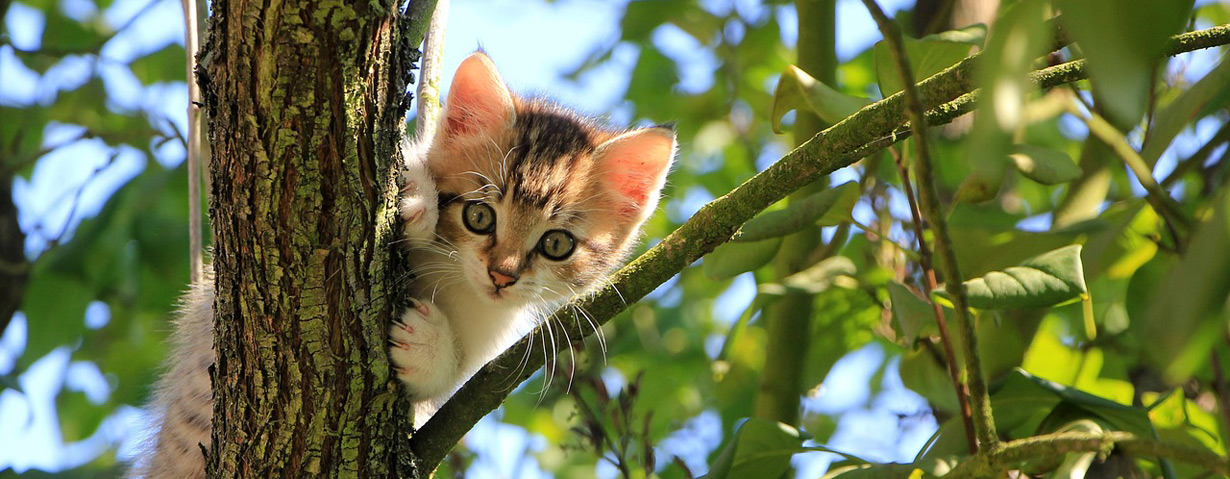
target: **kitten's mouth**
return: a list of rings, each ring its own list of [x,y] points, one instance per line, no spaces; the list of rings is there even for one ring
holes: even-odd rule
[[[507,288],[489,287],[486,292],[487,296],[490,300],[498,302],[509,298],[510,294],[507,290]]]

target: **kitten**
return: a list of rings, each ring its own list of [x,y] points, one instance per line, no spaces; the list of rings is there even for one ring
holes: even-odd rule
[[[592,290],[632,250],[640,227],[655,208],[675,151],[675,136],[670,128],[656,127],[620,132],[608,130],[548,102],[513,97],[488,57],[480,52],[466,57],[456,73],[434,138],[406,145],[400,208],[415,276],[410,285],[411,305],[389,329],[390,358],[397,376],[416,405],[416,423],[421,424],[466,378],[538,323],[540,316],[571,296]],[[152,407],[162,422],[150,458],[133,471],[134,477],[183,479],[205,477],[201,445],[209,443],[213,401],[208,369],[212,362],[212,281],[194,286],[176,323],[168,369],[159,382]]]

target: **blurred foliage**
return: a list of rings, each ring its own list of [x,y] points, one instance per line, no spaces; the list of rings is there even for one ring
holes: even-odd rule
[[[121,43],[132,42],[133,25],[158,2],[135,2],[109,12],[110,1],[86,5],[44,1],[3,3],[0,16],[0,54],[13,60],[2,68],[0,84],[14,87],[31,79],[36,83],[33,95],[0,87],[0,181],[31,185],[34,178],[78,178],[47,169],[70,167],[90,174],[59,198],[28,199],[25,206],[66,215],[62,228],[55,220],[34,217],[23,220],[29,273],[21,309],[27,332],[21,349],[3,351],[14,360],[4,372],[8,408],[32,415],[23,423],[20,412],[14,430],[0,431],[10,442],[34,433],[33,413],[41,407],[21,389],[25,382],[16,380],[53,351],[69,354],[68,367],[52,372],[60,440],[97,451],[85,457],[64,457],[71,464],[85,464],[57,477],[117,477],[122,471],[113,454],[94,455],[118,445],[116,434],[99,427],[123,407],[143,404],[162,360],[168,315],[187,280],[187,176],[185,168],[164,166],[182,160],[182,136],[161,105],[146,105],[139,97],[148,94],[141,89],[185,81],[185,49],[176,43],[142,45],[156,51],[138,52],[125,59]],[[133,176],[118,165],[120,156],[140,158],[146,165]],[[86,191],[114,189],[101,208],[90,206]],[[32,42],[9,31],[11,23],[21,21],[23,32],[42,33]],[[76,157],[67,162],[47,160],[69,152],[91,152],[99,157]],[[1,318],[0,325],[8,325],[10,318]]]
[[[977,114],[938,130],[929,139],[962,273],[974,295],[981,349],[1000,435],[1013,439],[1053,431],[1129,431],[1225,453],[1229,396],[1223,371],[1229,366],[1230,194],[1226,190],[1230,68],[1218,51],[1165,59],[1160,45],[1172,33],[1230,22],[1230,7],[1222,3],[1019,1],[1005,3],[985,25],[956,25],[944,32],[918,32],[905,45],[915,76],[926,77],[982,49],[984,100]],[[873,344],[890,357],[864,384],[876,398],[897,363],[903,383],[930,405],[923,411],[894,411],[903,415],[934,415],[941,427],[911,464],[876,465],[855,456],[886,454],[872,444],[835,459],[831,477],[918,477],[942,473],[966,452],[931,304],[950,307],[942,294],[924,295],[912,215],[898,165],[909,168],[914,138],[837,172],[834,187],[799,203],[776,205],[749,223],[739,236],[607,325],[582,349],[567,352],[505,403],[498,417],[547,440],[534,455],[543,470],[561,477],[592,476],[596,467],[621,477],[779,477],[795,453],[820,451],[837,436],[843,415],[806,409],[799,424],[785,425],[750,418],[766,355],[766,331],[759,312],[789,290],[813,296],[810,342],[798,395],[817,395],[832,366],[849,353]],[[636,118],[677,122],[681,151],[663,209],[645,228],[651,244],[687,220],[703,201],[721,196],[784,154],[795,108],[835,121],[901,87],[887,49],[877,44],[840,62],[837,85],[826,85],[794,66],[794,5],[661,0],[629,2],[617,33],[566,76],[574,78],[612,61],[619,47],[637,51],[621,110]],[[186,278],[186,173],[149,160],[147,168],[112,195],[102,210],[41,251],[33,251],[23,310],[30,334],[3,386],[19,389],[17,377],[54,348],[69,350],[73,361],[96,364],[111,391],[101,403],[66,385],[57,398],[59,425],[66,441],[84,439],[121,405],[140,405],[160,359],[168,312]],[[100,53],[125,25],[113,25],[99,13],[69,15],[57,1],[9,3],[41,11],[46,23],[38,45],[16,45],[0,30],[0,55],[11,51],[24,67],[41,76],[67,60],[93,64],[88,80],[60,87],[37,102],[0,104],[0,170],[27,179],[43,157],[66,144],[48,134],[60,125],[77,125],[81,137],[102,139],[106,154],[133,147],[150,159],[163,143],[182,139],[158,112],[117,107],[99,66],[124,69],[142,84],[183,81],[183,47],[161,44],[123,63]],[[1107,116],[1151,166],[1157,179],[1196,225],[1189,231],[1175,229],[1153,211],[1132,173],[1112,151],[1097,147],[1071,106]],[[781,236],[809,225],[825,226],[826,243],[815,245],[813,266],[778,282],[771,268]],[[1047,62],[1088,57],[1092,79],[1042,92],[1030,88],[1023,75]],[[1076,457],[1022,465],[1029,474],[1057,470],[1079,478],[1094,467]],[[1191,466],[1130,457],[1121,462],[1150,474],[1199,475]],[[113,454],[105,454],[72,473],[95,478],[115,475]],[[1076,43],[1057,50],[1047,18],[1072,8],[1060,22]],[[107,305],[111,321],[93,330],[81,319],[95,301]],[[472,467],[475,453],[461,449],[444,465],[450,474]],[[899,12],[901,24],[942,25],[947,21],[917,21],[924,9]],[[720,444],[697,430],[707,417],[716,419]],[[713,67],[688,82],[698,63]]]

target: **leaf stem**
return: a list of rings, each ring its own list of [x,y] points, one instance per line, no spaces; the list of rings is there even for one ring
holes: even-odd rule
[[[975,454],[978,449],[978,442],[973,421],[969,398],[969,390],[961,380],[960,373],[946,319],[941,306],[931,298],[931,292],[937,288],[937,282],[933,267],[933,258],[927,245],[923,230],[923,222],[914,191],[910,181],[909,172],[900,156],[894,152],[894,158],[911,211],[913,227],[919,247],[919,257],[918,262],[924,273],[923,294],[933,311],[945,355],[945,363],[956,394],[967,440],[969,454]]]
[[[1152,171],[1136,151],[1118,130],[1100,115],[1091,111],[1086,115],[1073,105],[1069,112],[1084,119],[1091,133],[1110,147],[1132,171],[1141,185],[1146,191],[1146,199],[1160,215],[1164,217],[1171,227],[1177,246],[1182,250],[1182,242],[1175,229],[1181,229],[1184,233],[1192,229],[1192,220],[1188,218],[1176,201],[1167,194],[1152,176]]]

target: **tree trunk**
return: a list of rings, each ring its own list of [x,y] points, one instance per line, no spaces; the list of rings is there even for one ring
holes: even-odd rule
[[[210,115],[215,287],[214,429],[207,458],[209,477],[414,477],[407,445],[409,407],[389,377],[385,330],[397,303],[396,270],[389,258],[396,237],[394,173],[406,100],[404,93],[422,35],[406,34],[412,22],[398,12],[398,2],[316,2],[299,0],[257,3],[215,0],[199,78]]]

